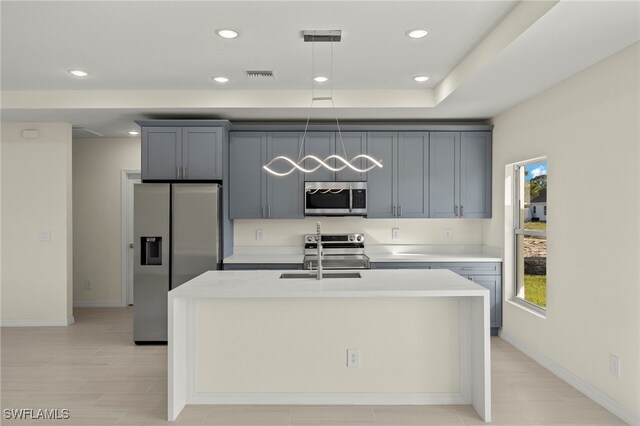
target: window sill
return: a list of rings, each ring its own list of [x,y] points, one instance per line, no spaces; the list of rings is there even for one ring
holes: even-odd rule
[[[507,302],[542,319],[546,319],[546,310],[545,310],[518,298],[510,298]]]

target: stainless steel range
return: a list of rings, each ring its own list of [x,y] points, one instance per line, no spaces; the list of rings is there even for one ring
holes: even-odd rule
[[[370,262],[364,251],[364,234],[321,234],[322,258],[322,269],[370,269]],[[317,234],[307,234],[304,236],[305,248],[305,254],[303,262],[304,270],[317,269],[318,257],[317,238]]]

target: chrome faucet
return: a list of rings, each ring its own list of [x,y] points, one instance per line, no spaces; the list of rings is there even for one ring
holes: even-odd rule
[[[317,234],[316,238],[318,254],[316,255],[318,256],[317,263],[317,273],[316,277],[317,281],[322,279],[322,255],[321,232],[321,226],[320,222],[317,222],[316,225]]]

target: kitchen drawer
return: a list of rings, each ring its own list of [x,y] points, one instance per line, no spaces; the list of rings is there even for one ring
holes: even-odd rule
[[[454,263],[431,263],[431,269],[448,269],[460,275],[501,275],[501,262],[456,262]]]

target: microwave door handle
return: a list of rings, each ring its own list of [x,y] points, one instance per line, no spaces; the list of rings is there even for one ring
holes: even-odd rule
[[[351,213],[353,210],[353,191],[351,187],[349,189],[349,212]]]

